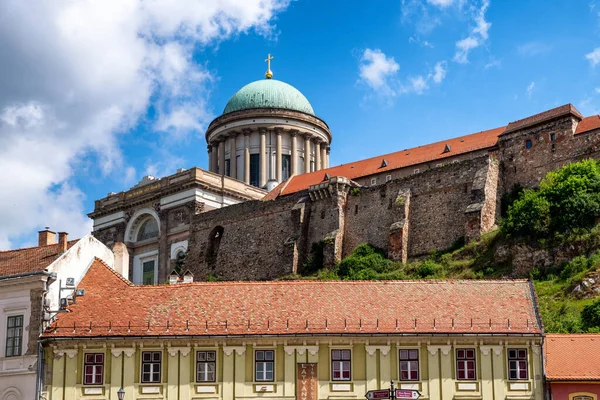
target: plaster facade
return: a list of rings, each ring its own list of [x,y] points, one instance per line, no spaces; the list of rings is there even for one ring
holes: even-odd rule
[[[244,341],[236,340],[179,340],[173,339],[105,342],[101,345],[88,341],[63,343],[59,342],[46,348],[45,357],[48,367],[48,384],[45,388],[48,400],[67,399],[113,399],[121,386],[125,391],[125,399],[256,399],[361,399],[368,390],[387,389],[391,380],[397,382],[397,388],[419,391],[424,400],[447,400],[459,398],[482,399],[543,399],[542,360],[539,337],[519,338],[466,337],[450,335],[443,339],[432,337],[385,337],[375,338],[333,336],[327,339],[319,339],[312,336],[288,338],[248,338]],[[83,385],[84,354],[103,354],[105,360],[102,384]],[[160,352],[162,361],[159,381],[154,383],[141,383],[141,358],[144,351]],[[214,382],[202,382],[197,379],[196,355],[197,351],[214,351],[216,355]],[[520,379],[509,379],[507,354],[510,349],[522,349],[526,354],[527,374]],[[257,381],[255,351],[269,350],[274,352],[273,380]],[[475,373],[472,379],[460,379],[457,375],[457,350],[472,349],[475,357]],[[350,350],[350,370],[348,379],[334,379],[332,375],[332,353],[336,350]],[[417,364],[413,364],[418,370],[413,380],[400,379],[400,352],[404,350],[415,350]],[[300,372],[303,364],[311,364],[314,373],[307,396],[299,392],[306,387]]]

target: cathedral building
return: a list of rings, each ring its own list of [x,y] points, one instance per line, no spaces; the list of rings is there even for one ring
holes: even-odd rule
[[[246,85],[231,97],[222,114],[209,125],[206,133],[209,155],[209,169],[192,168],[158,180],[146,178],[132,189],[98,200],[90,216],[94,221],[94,236],[118,253],[116,264],[129,266],[129,274],[135,284],[165,283],[174,268],[179,275],[189,269],[197,281],[213,276],[227,280],[270,279],[295,273],[310,259],[322,259],[325,267],[333,266],[362,243],[369,243],[386,251],[390,259],[401,262],[449,247],[458,242],[474,240],[495,227],[500,216],[500,199],[517,185],[534,188],[547,173],[571,162],[600,155],[600,116],[585,117],[570,103],[495,128],[460,136],[449,131],[448,139],[337,166],[329,167],[329,152],[332,136],[327,123],[316,116],[308,99],[292,86],[274,79],[269,67],[266,78]]]
[[[323,120],[317,117],[310,103],[302,93],[292,86],[284,82],[272,79],[272,73],[269,66],[265,79],[250,83],[243,87],[231,97],[222,114],[211,123],[206,133],[206,140],[208,144],[209,171],[228,176],[254,186],[268,189],[292,176],[328,168],[330,147],[332,136],[328,126]]]

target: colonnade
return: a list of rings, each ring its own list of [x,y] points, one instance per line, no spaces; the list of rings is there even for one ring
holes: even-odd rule
[[[329,167],[329,159],[330,149],[328,143],[307,133],[301,133],[297,130],[285,130],[276,127],[273,131],[276,138],[275,149],[275,179],[279,182],[283,182],[282,145],[282,134],[286,133],[290,135],[291,141],[290,176],[292,175],[311,172],[311,154],[314,161],[314,172]],[[209,171],[225,175],[226,157],[225,159],[226,148],[229,144],[230,163],[229,176],[237,177],[236,145],[238,135],[244,135],[244,146],[242,154],[243,160],[243,180],[246,184],[250,184],[250,136],[253,131],[247,127],[240,132],[232,132],[213,141],[207,147],[209,158]],[[259,128],[260,141],[259,152],[259,187],[265,187],[268,177],[267,170],[268,158],[266,140],[267,128]],[[303,154],[298,149],[298,141],[304,138],[304,171],[299,171],[299,157]]]

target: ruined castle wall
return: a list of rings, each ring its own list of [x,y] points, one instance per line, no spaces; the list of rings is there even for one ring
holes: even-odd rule
[[[467,220],[465,213],[468,206],[479,199],[474,199],[471,191],[477,172],[482,171],[484,175],[495,170],[489,168],[490,157],[487,155],[445,166],[391,181],[383,185],[361,189],[348,197],[344,243],[344,255],[348,255],[359,244],[367,242],[386,250],[390,226],[398,220],[400,213],[395,201],[401,189],[409,189],[411,194],[408,216],[408,256],[412,257],[425,254],[432,250],[437,250],[449,247],[457,240],[465,236]]]
[[[288,242],[300,236],[302,227],[294,215],[293,207],[304,195],[295,195],[273,201],[250,201],[195,215],[188,245],[188,253],[184,267],[190,269],[196,280],[204,280],[210,275],[227,280],[254,280],[271,279],[292,273],[294,253],[293,248]],[[217,238],[213,236],[221,227],[222,231]]]
[[[597,158],[599,153],[600,131],[592,131],[574,135],[577,124],[577,120],[571,116],[561,118],[505,134],[499,138],[499,146],[501,150],[501,158],[503,169],[503,190],[508,191],[517,183],[525,187],[536,187],[544,176],[549,172],[569,163],[590,157]],[[527,141],[531,141],[531,147],[527,149]]]

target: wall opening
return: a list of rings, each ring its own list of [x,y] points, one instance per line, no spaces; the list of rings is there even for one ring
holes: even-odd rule
[[[210,233],[208,238],[208,242],[206,256],[206,261],[209,267],[214,268],[217,258],[220,245],[224,232],[224,228],[221,226],[216,226]]]

